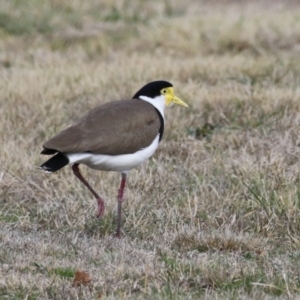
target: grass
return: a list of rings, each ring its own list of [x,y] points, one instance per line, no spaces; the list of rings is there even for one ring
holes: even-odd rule
[[[299,77],[300,11],[296,1],[253,1],[249,2],[223,1],[133,1],[129,7],[125,2],[101,1],[36,1],[0,1],[0,138],[1,142],[0,171],[0,299],[255,299],[298,298],[300,294],[299,265],[300,227],[300,140]],[[189,104],[189,109],[174,107],[167,109],[165,134],[159,148],[149,161],[129,174],[123,213],[123,238],[115,239],[116,198],[120,175],[116,173],[96,172],[82,166],[83,173],[106,201],[106,212],[101,220],[95,219],[96,203],[92,196],[72,174],[69,167],[49,176],[36,169],[44,160],[39,154],[43,142],[98,104],[131,96],[145,83],[158,78],[172,81],[179,97]],[[87,272],[92,278],[91,286],[71,286],[77,269]]]

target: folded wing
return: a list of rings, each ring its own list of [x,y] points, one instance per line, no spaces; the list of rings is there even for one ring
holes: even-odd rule
[[[112,155],[133,153],[150,145],[159,132],[162,125],[158,111],[149,103],[142,100],[134,99],[129,100],[123,100],[107,103],[101,106],[96,107],[84,116],[74,125],[62,131],[58,134],[44,143],[42,154],[53,154],[57,152],[67,153],[90,152],[92,153]]]

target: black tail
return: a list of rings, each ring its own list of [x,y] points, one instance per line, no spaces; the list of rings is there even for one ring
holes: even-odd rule
[[[44,171],[49,172],[49,173],[54,172],[62,168],[68,164],[69,164],[69,160],[65,155],[61,153],[58,153],[52,157],[47,161],[39,167],[39,169],[43,169]]]

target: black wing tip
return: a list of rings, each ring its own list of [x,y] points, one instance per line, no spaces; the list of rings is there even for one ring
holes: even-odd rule
[[[49,168],[43,165],[41,165],[41,166],[37,168],[40,170],[42,170],[46,172],[47,173],[53,173],[53,171]]]
[[[58,151],[57,150],[44,148],[41,152],[40,154],[45,155],[52,155],[57,153]]]
[[[62,153],[57,153],[39,167],[39,169],[40,169],[48,173],[56,172],[57,171],[65,166],[69,164],[69,160],[67,156],[66,156]]]

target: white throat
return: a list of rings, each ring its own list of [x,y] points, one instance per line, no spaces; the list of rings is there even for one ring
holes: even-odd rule
[[[154,98],[152,98],[145,96],[139,96],[139,99],[146,101],[152,104],[161,114],[164,119],[165,100],[165,96],[163,95],[161,95]]]

